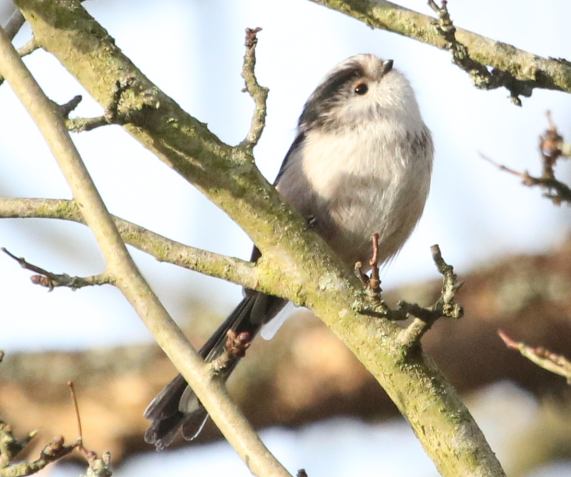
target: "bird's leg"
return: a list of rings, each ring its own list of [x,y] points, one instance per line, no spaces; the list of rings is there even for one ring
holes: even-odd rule
[[[382,298],[382,293],[381,282],[379,272],[379,233],[374,233],[371,238],[372,248],[371,258],[369,260],[369,265],[371,269],[370,276],[363,272],[363,267],[360,261],[355,263],[354,272],[364,286],[366,304],[361,307],[361,312],[368,314],[374,313],[384,316],[388,313],[388,308]]]

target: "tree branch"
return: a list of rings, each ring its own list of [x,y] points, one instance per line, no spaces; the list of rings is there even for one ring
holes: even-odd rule
[[[99,458],[95,452],[86,448],[83,443],[79,413],[73,383],[69,383],[72,394],[80,436],[71,444],[65,444],[64,438],[59,435],[41,449],[39,458],[31,461],[19,459],[15,462],[19,455],[29,444],[37,434],[37,431],[31,431],[23,439],[18,439],[14,436],[11,426],[0,420],[0,477],[23,477],[37,473],[48,465],[61,459],[77,449],[88,463],[87,477],[111,477],[112,473],[110,469],[111,462],[109,452],[104,453],[103,457]]]
[[[124,241],[140,250],[153,256],[159,261],[169,263],[241,285],[247,288],[263,291],[268,288],[266,277],[270,272],[265,269],[271,267],[271,263],[254,264],[251,262],[218,254],[183,244],[160,235],[141,226],[112,215],[116,226]],[[0,218],[41,218],[60,219],[85,224],[85,220],[82,216],[74,200],[56,199],[16,198],[0,198]]]
[[[438,319],[445,317],[453,319],[460,319],[463,315],[463,309],[455,300],[456,293],[461,285],[457,283],[457,278],[452,266],[446,263],[442,257],[440,249],[438,245],[433,245],[431,248],[433,259],[439,272],[443,276],[440,296],[432,306],[424,308],[402,301],[398,305],[398,312],[404,314],[406,318],[414,317],[414,319],[401,333],[400,338],[400,342],[404,345],[410,348],[420,345],[420,340]]]
[[[202,360],[192,347],[143,278],[129,254],[65,127],[63,120],[28,71],[4,31],[0,28],[0,71],[7,80],[40,129],[70,186],[87,224],[91,228],[107,262],[108,273],[113,276],[116,284],[153,334],[159,344],[192,387],[195,392],[227,439],[256,475],[286,476],[290,475],[265,447],[251,427],[228,397],[222,382],[212,380]]]
[[[274,272],[266,277],[273,293],[309,307],[337,334],[381,384],[410,424],[442,475],[449,476],[467,475],[504,476],[500,465],[471,416],[452,387],[442,376],[431,359],[422,353],[405,353],[397,338],[401,328],[391,321],[362,315],[353,310],[352,305],[361,292],[360,283],[332,253],[322,239],[308,229],[306,221],[282,202],[277,193],[255,167],[250,153],[243,148],[233,148],[223,143],[201,123],[180,109],[178,105],[155,86],[124,56],[105,30],[77,3],[61,0],[17,0],[40,45],[56,57],[103,106],[112,102],[115,81],[133,77],[132,86],[123,95],[120,107],[128,119],[125,129],[228,213],[250,236],[262,252],[261,262],[271,261]],[[178,355],[172,355],[173,361],[179,365]],[[202,401],[201,388],[194,389]]]
[[[552,119],[549,110],[547,116],[549,125],[547,129],[539,138],[539,150],[541,157],[542,172],[541,176],[531,176],[528,171],[518,171],[497,162],[481,153],[480,156],[501,170],[517,177],[521,178],[523,184],[529,187],[536,186],[541,188],[545,191],[543,196],[551,200],[554,205],[560,205],[565,202],[571,206],[571,187],[556,178],[554,169],[558,159],[571,157],[571,145],[565,142]]]
[[[442,20],[435,22],[434,18],[405,8],[385,0],[310,0],[315,3],[326,6],[352,17],[370,26],[399,34],[442,49],[452,49],[454,61],[470,73],[477,87],[489,89],[504,86],[509,90],[512,98],[522,95],[529,96],[534,88],[571,92],[571,63],[563,59],[545,58],[517,48],[509,44],[494,40],[460,28],[448,29],[451,35],[443,34],[442,28],[443,24]],[[464,60],[459,59],[463,56],[461,51],[453,51],[459,47],[465,52]],[[483,73],[487,65],[493,70],[487,74]]]
[[[24,16],[22,14],[19,10],[15,10],[8,21],[4,28],[7,36],[12,40],[16,35],[19,31],[25,22]]]
[[[77,289],[89,286],[103,285],[108,284],[113,284],[113,278],[107,274],[103,273],[86,277],[73,276],[66,274],[56,274],[38,266],[30,263],[22,257],[17,257],[2,246],[1,250],[17,262],[24,269],[36,272],[36,275],[32,275],[31,279],[32,283],[48,288],[50,292],[56,287],[65,287],[73,289]]]
[[[246,29],[246,38],[245,42],[246,50],[243,62],[242,76],[245,82],[245,89],[250,95],[254,101],[255,105],[255,110],[251,122],[250,129],[245,139],[241,142],[241,146],[246,148],[250,153],[258,143],[264,128],[267,111],[266,103],[269,90],[258,83],[255,73],[256,56],[257,34],[262,29],[258,27],[253,29],[249,28]]]
[[[523,356],[538,366],[548,371],[563,377],[567,380],[567,383],[571,385],[571,361],[564,356],[552,352],[542,347],[532,347],[522,342],[518,342],[509,337],[504,331],[498,329],[498,334],[507,347],[518,351]]]

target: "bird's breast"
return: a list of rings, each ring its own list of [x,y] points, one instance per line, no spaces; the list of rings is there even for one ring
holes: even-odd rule
[[[314,132],[308,135],[281,180],[279,189],[286,199],[303,214],[315,217],[317,229],[339,255],[350,264],[357,260],[365,261],[370,253],[370,237],[375,232],[380,234],[381,254],[382,260],[394,255],[403,244],[421,215],[429,188],[432,148],[428,131],[411,134],[405,131],[391,131],[375,129],[352,130],[341,133],[328,133]]]

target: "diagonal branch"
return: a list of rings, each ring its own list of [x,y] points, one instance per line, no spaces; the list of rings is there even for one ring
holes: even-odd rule
[[[25,22],[24,16],[22,14],[19,10],[15,10],[12,14],[10,18],[4,28],[7,35],[10,39],[13,39],[19,31]]]
[[[218,205],[247,232],[262,252],[261,262],[272,261],[274,274],[268,277],[269,291],[311,308],[350,349],[383,387],[409,423],[442,475],[449,476],[467,475],[498,476],[504,475],[500,465],[477,425],[451,385],[445,380],[432,360],[423,353],[406,353],[398,342],[399,326],[387,319],[365,316],[356,312],[352,305],[360,295],[360,283],[315,233],[308,229],[306,220],[281,201],[278,194],[255,167],[251,154],[244,148],[233,148],[221,142],[205,125],[182,110],[125,57],[108,33],[76,2],[67,0],[15,0],[30,24],[41,47],[55,56],[63,65],[104,108],[111,102],[116,80],[134,78],[131,87],[124,93],[120,106],[128,120],[122,127]],[[170,355],[181,370],[180,355]]]
[[[87,224],[91,228],[107,262],[108,273],[112,275],[117,285],[153,334],[159,344],[192,387],[222,432],[255,474],[264,475],[289,476],[289,474],[265,447],[250,425],[240,413],[227,395],[221,382],[212,380],[204,364],[141,275],[126,248],[79,154],[69,136],[62,118],[31,75],[2,29],[0,29],[0,71],[7,80],[40,129],[70,186]]]
[[[455,28],[454,41],[465,49],[471,62],[469,70],[479,69],[483,73],[483,68],[492,67],[491,75],[495,77],[492,82],[476,82],[476,85],[484,88],[504,86],[515,96],[521,94],[527,96],[536,88],[571,92],[571,63],[563,59],[547,58],[519,49],[511,45],[459,28]],[[310,0],[315,3],[326,6],[352,17],[370,26],[399,34],[442,49],[451,49],[450,37],[443,35],[434,18],[405,8],[386,0]]]

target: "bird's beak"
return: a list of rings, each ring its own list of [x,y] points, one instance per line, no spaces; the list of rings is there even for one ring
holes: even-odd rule
[[[385,60],[382,64],[382,74],[383,76],[392,70],[393,66],[393,60],[391,59],[387,60]]]

